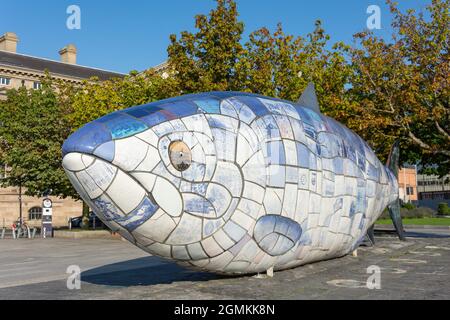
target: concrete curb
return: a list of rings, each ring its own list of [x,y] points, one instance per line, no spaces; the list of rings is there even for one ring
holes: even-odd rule
[[[450,226],[434,225],[404,225],[404,229],[437,229],[450,230]],[[394,227],[389,225],[384,225],[376,224],[375,227],[376,229],[381,230],[394,230]]]
[[[121,236],[118,234],[114,234],[107,230],[103,230],[81,231],[73,231],[59,230],[55,230],[54,232],[54,236],[55,238],[78,239],[109,239],[120,240]]]

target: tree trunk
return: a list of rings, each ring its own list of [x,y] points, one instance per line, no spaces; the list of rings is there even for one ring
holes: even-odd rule
[[[84,229],[88,229],[89,227],[89,215],[90,209],[88,205],[83,201],[82,221],[82,228]]]

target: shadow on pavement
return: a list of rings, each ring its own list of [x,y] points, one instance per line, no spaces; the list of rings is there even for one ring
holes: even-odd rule
[[[189,270],[173,263],[167,262],[157,257],[149,256],[98,267],[81,273],[81,280],[92,284],[124,287],[133,286],[144,286],[162,284],[169,284],[174,282],[187,281],[205,281],[223,278],[223,276],[208,273]]]
[[[448,234],[443,234],[424,232],[420,232],[408,231],[404,234],[406,234],[406,237],[417,238],[450,238],[450,235]]]
[[[93,284],[101,285],[127,287],[132,286],[145,286],[161,284],[168,284],[176,282],[190,281],[194,282],[207,281],[217,279],[229,278],[232,276],[225,276],[209,273],[190,270],[168,261],[154,256],[149,256],[106,265],[82,272],[81,277],[81,281]],[[437,230],[424,229],[426,230],[416,230],[406,231],[406,237],[413,238],[443,239],[450,238],[450,233]],[[375,230],[375,235],[387,235],[390,237],[397,238],[395,231],[387,229]]]

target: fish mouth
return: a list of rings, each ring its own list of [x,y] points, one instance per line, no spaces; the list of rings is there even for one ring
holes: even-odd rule
[[[125,228],[129,233],[133,231],[152,217],[160,207],[156,202],[151,192],[144,187],[139,181],[117,166],[108,161],[92,155],[79,152],[69,152],[64,155],[62,165],[70,181],[83,200],[87,203],[98,217],[109,227],[113,230]]]

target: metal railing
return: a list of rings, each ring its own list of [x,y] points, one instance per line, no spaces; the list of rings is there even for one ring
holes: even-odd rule
[[[0,239],[3,239],[11,237],[12,239],[16,239],[25,238],[32,239],[36,237],[37,229],[38,228],[34,227],[30,228],[28,225],[24,224],[22,226],[18,227],[12,226],[14,227],[9,228],[3,227],[0,232]],[[41,237],[42,235],[42,230],[41,232]]]

